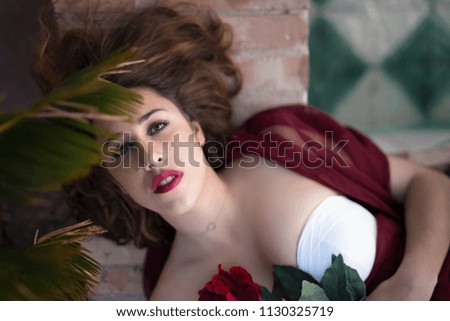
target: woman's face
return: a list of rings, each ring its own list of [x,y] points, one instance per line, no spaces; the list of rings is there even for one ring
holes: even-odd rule
[[[148,89],[139,88],[134,90],[143,96],[143,102],[131,122],[111,121],[102,121],[98,124],[109,131],[118,135],[106,142],[103,149],[104,159],[103,164],[122,189],[126,193],[140,205],[161,214],[179,215],[191,210],[198,199],[205,184],[207,166],[202,150],[205,139],[202,131],[198,123],[188,121],[177,107],[169,100]]]

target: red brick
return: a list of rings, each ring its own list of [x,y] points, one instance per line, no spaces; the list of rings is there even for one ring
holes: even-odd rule
[[[304,56],[282,56],[247,58],[239,59],[244,78],[244,85],[242,91],[233,101],[233,124],[237,126],[241,124],[252,115],[267,108],[288,104],[299,103],[306,103],[307,80],[308,66],[308,58],[305,54]]]
[[[286,73],[288,74],[288,78],[295,77],[299,77],[302,83],[303,87],[303,88],[307,90],[309,85],[309,55],[304,55],[300,57],[299,58],[298,64],[298,68],[296,71],[295,69],[287,70]]]
[[[309,7],[310,0],[193,0],[192,2],[197,4],[202,7],[212,8],[220,14],[248,12],[250,11],[255,13],[260,12],[274,12],[278,13],[283,12],[283,13],[308,9]],[[152,2],[152,0],[137,0],[137,4],[141,6]],[[181,2],[178,0],[167,0],[161,2],[171,4]]]
[[[248,91],[262,89],[302,90],[307,82],[306,79],[302,79],[302,77],[306,77],[307,73],[307,64],[305,67],[305,60],[308,58],[304,56],[261,56],[261,57],[237,59],[244,77],[243,91]]]
[[[142,270],[138,268],[119,267],[115,268],[103,269],[103,275],[102,280],[93,290],[95,295],[118,293],[124,294],[131,293],[139,293],[143,292],[143,283]]]
[[[307,21],[304,21],[300,16],[276,15],[268,16],[246,16],[224,17],[224,20],[233,27],[234,41],[234,45],[236,49],[256,49],[279,48],[288,48],[300,43],[305,43],[307,40],[308,30]]]
[[[123,245],[118,245],[110,240],[106,239],[102,237],[93,237],[85,240],[83,244],[86,248],[92,252],[92,257],[98,262],[103,265],[120,264],[136,265],[143,264],[145,258],[146,250],[137,248],[132,244]]]
[[[220,1],[212,0],[199,0],[200,4],[213,6],[217,8],[217,10],[226,10],[233,9],[231,10],[267,11],[276,11],[283,10],[281,11],[292,10],[305,9],[309,7],[309,0],[279,0],[275,1],[271,0],[218,0]]]
[[[83,12],[89,10],[94,10],[101,12],[118,12],[130,10],[135,7],[135,0],[55,0],[54,3],[56,12]]]
[[[303,90],[291,90],[273,89],[268,91],[260,90],[250,91],[241,93],[238,97],[233,100],[233,111],[232,124],[237,127],[244,123],[248,118],[257,113],[266,109],[284,105],[302,103],[306,103],[306,92]]]

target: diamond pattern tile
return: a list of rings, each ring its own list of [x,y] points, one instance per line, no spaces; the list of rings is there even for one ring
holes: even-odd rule
[[[316,5],[322,5],[326,4],[329,0],[312,0],[312,3]]]
[[[340,121],[371,134],[423,129],[450,131],[450,0],[330,0],[326,1],[312,0],[312,15],[310,33],[310,87],[309,91],[310,103],[331,113]]]
[[[433,4],[432,9],[436,15],[437,14],[440,17],[443,22],[447,24],[447,28],[449,28],[450,30],[450,0],[427,0],[429,1],[433,1]]]
[[[322,10],[325,17],[336,26],[339,31],[351,44],[355,52],[363,57],[367,61],[375,64],[386,56],[394,48],[407,37],[410,32],[414,31],[417,25],[425,18],[428,13],[428,4],[422,0],[364,0],[360,1],[350,0],[337,0],[335,1],[330,1]]]
[[[405,126],[412,123],[419,123],[422,118],[421,114],[405,95],[398,94],[399,90],[395,82],[391,81],[384,73],[378,70],[367,71],[358,84],[351,91],[336,109],[335,116],[344,123],[349,124],[358,124],[360,129],[368,131],[396,126],[396,127]]]
[[[436,124],[441,124],[443,123],[448,125],[450,122],[450,88],[445,98],[441,100],[439,104],[433,109],[432,114],[432,118]]]
[[[389,76],[399,83],[404,90],[415,104],[422,112],[427,119],[433,108],[447,91],[450,85],[450,34],[442,25],[439,18],[433,16],[428,16],[410,36],[392,55],[387,58],[383,64],[383,68]]]
[[[345,40],[326,19],[319,17],[313,20],[310,27],[310,31],[314,36],[310,38],[310,81],[309,100],[311,104],[319,107],[329,112],[333,112],[335,107],[344,96],[350,90],[364,73],[367,66],[365,62],[359,57],[353,53],[351,46]]]

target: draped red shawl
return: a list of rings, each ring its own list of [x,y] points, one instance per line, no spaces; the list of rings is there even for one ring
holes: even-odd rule
[[[331,188],[364,206],[375,216],[377,223],[377,246],[374,267],[365,282],[368,295],[379,284],[394,274],[400,263],[403,256],[405,233],[403,217],[403,207],[391,198],[389,165],[386,157],[372,141],[357,131],[343,126],[324,113],[315,108],[302,105],[290,105],[271,109],[260,112],[249,119],[229,137],[225,156],[228,162],[239,159],[244,155],[256,154]],[[154,286],[167,256],[168,250],[149,249],[144,270],[144,287],[148,295]],[[432,299],[439,300],[450,300],[450,251],[442,267]]]

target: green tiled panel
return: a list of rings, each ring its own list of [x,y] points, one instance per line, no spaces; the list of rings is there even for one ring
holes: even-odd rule
[[[447,24],[447,30],[449,30],[450,28],[450,0],[442,0],[438,1],[435,2],[437,2],[435,6],[434,7],[434,12],[442,19],[440,20]]]
[[[383,67],[387,74],[390,76],[404,89],[408,96],[421,111],[426,119],[428,119],[433,108],[450,88],[450,34],[437,17],[430,15],[418,27],[400,47],[389,57],[384,62]]]
[[[333,112],[335,107],[345,95],[355,84],[365,72],[367,66],[365,62],[353,53],[352,49],[346,41],[336,30],[332,24],[323,18],[320,17],[313,20],[310,27],[311,36],[309,41],[310,51],[310,76],[309,97],[310,103],[329,112]]]
[[[371,133],[394,131],[434,128],[450,132],[450,0],[330,0],[326,1],[312,0],[313,10],[310,25],[310,69],[309,100],[311,104],[323,109],[347,124]]]
[[[394,126],[397,128],[408,126],[409,124],[420,123],[422,120],[422,115],[414,106],[406,96],[398,93],[399,87],[397,84],[381,71],[374,68],[366,73],[335,110],[334,115],[341,121],[347,124],[351,124],[367,132],[372,131],[382,131],[386,128]]]
[[[312,0],[312,4],[313,3],[317,5],[322,5],[328,2],[330,0]]]

